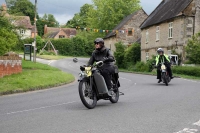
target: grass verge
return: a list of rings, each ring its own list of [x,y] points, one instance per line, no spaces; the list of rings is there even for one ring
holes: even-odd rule
[[[124,72],[133,73],[140,74],[151,75],[156,76],[157,74],[155,70],[155,69],[151,72],[139,72],[131,71],[124,69],[120,69],[120,72]],[[191,76],[178,74],[174,73],[173,72],[173,76],[176,78],[182,78],[196,80],[200,80],[200,77]]]
[[[0,78],[0,95],[3,95],[15,93],[30,91],[44,89],[61,85],[69,83],[74,81],[75,79],[73,75],[63,72],[62,71],[58,69],[44,64],[38,63],[34,63],[30,61],[26,61],[22,60],[22,69],[23,69],[22,73],[10,75],[11,76],[6,76],[2,78]]]

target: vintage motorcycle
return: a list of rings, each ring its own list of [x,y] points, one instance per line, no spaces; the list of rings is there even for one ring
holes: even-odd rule
[[[79,75],[79,80],[78,78],[79,84],[79,86],[78,86],[80,98],[83,104],[89,109],[93,109],[96,105],[98,100],[102,99],[106,100],[110,100],[110,102],[115,103],[117,103],[119,99],[120,92],[119,91],[120,84],[118,78],[119,78],[117,65],[115,68],[115,74],[111,75],[110,74],[112,81],[111,79],[112,86],[111,90],[108,90],[106,83],[103,77],[100,73],[100,72],[99,68],[103,66],[104,62],[102,61],[100,61],[93,64],[93,65],[88,67],[84,66],[82,66],[80,67],[81,71]]]
[[[167,68],[165,63],[160,63],[161,69],[160,68],[161,74],[161,78],[163,82],[163,84],[164,82],[167,87],[168,85],[171,80],[170,76],[169,78],[169,72],[168,74]]]

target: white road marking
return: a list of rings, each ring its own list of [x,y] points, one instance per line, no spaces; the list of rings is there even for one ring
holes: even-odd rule
[[[177,133],[194,133],[199,132],[197,131],[199,130],[195,129],[184,128],[184,129],[178,132],[174,132]]]
[[[118,78],[125,80],[126,80],[130,82],[131,82],[131,80],[126,78],[120,77]]]
[[[52,61],[49,61],[48,65],[50,65],[53,61],[54,63],[54,60],[50,60]]]
[[[36,108],[24,110],[12,112],[6,113],[6,115],[8,115],[20,113],[33,111],[38,110],[49,108],[59,106],[65,105],[73,103],[77,102],[76,101],[72,101],[72,102],[63,103],[54,105],[46,106]]]
[[[199,121],[194,123],[193,125],[199,126],[200,128],[200,119]]]

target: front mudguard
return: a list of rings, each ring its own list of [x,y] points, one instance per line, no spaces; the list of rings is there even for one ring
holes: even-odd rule
[[[89,82],[90,80],[90,78],[83,75],[82,75],[80,76],[79,77],[78,82],[84,81],[85,82]]]

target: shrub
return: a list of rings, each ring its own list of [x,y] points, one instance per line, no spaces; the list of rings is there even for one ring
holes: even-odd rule
[[[115,44],[116,50],[114,53],[114,54],[116,60],[116,64],[117,64],[119,68],[124,68],[125,67],[124,63],[123,59],[124,60],[125,46],[121,43],[123,42],[120,42]]]
[[[176,66],[172,68],[173,72],[173,73],[186,75],[191,76],[193,76],[200,77],[200,67],[196,67],[184,66]]]

